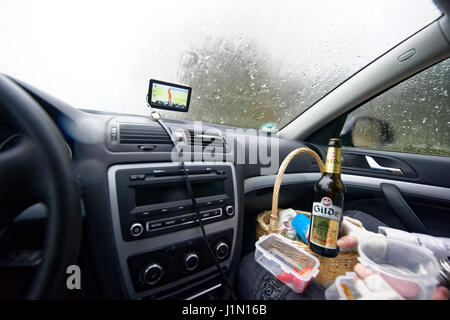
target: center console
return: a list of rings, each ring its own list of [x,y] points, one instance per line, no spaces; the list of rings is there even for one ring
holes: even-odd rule
[[[111,210],[115,242],[123,280],[123,285],[131,299],[152,298],[160,298],[175,290],[185,287],[190,283],[198,283],[204,279],[217,279],[208,282],[211,287],[221,286],[218,272],[202,234],[186,185],[183,169],[179,163],[150,163],[146,164],[134,164],[114,165],[108,169],[108,180]],[[230,267],[235,245],[238,222],[236,208],[238,208],[235,170],[231,163],[190,162],[185,164],[186,172],[191,183],[200,212],[200,217],[203,223],[209,244],[222,269],[226,270]]]

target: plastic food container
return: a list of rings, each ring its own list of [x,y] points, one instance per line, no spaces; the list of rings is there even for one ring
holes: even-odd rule
[[[381,276],[394,289],[405,299],[412,299],[416,300],[431,299],[438,282],[437,278],[440,268],[437,260],[429,249],[412,245],[406,242],[400,240],[387,238],[382,240],[372,241],[369,239],[360,243],[358,247],[359,257],[358,259],[362,264]]]
[[[352,271],[345,274],[347,275],[338,276],[335,281],[325,292],[325,298],[328,300],[355,300],[361,297],[361,296],[357,291],[355,287],[353,279],[355,275]]]
[[[316,277],[319,271],[320,262],[317,258],[305,251],[297,247],[281,236],[277,234],[270,234],[260,238],[256,243],[255,260],[263,267],[286,285],[296,293],[302,293],[306,289],[313,277]]]

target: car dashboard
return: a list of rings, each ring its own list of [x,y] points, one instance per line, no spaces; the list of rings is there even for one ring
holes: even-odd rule
[[[245,242],[252,242],[244,233],[244,179],[260,175],[262,167],[271,167],[251,160],[255,138],[267,140],[263,145],[269,148],[275,141],[279,147],[279,161],[293,148],[305,146],[301,143],[280,139],[276,136],[262,135],[257,130],[237,128],[211,124],[202,124],[200,130],[193,121],[163,120],[173,138],[168,135],[159,124],[148,117],[77,109],[27,84],[18,82],[42,107],[50,116],[63,135],[71,155],[74,178],[80,189],[84,221],[83,240],[97,278],[101,297],[108,299],[190,299],[207,297],[228,298],[222,275],[234,280]],[[292,166],[293,171],[317,171],[315,164],[308,159],[297,159]],[[198,215],[186,190],[185,175],[189,178],[194,189],[199,210]],[[174,141],[184,148],[182,153],[185,167],[182,166],[174,149]],[[14,130],[10,129],[2,136],[4,141],[13,140]],[[216,147],[214,152],[205,154],[211,144]],[[239,150],[244,151],[245,157],[239,158]],[[276,174],[277,166],[272,169],[272,174]]]
[[[122,116],[99,116],[90,114],[92,123],[99,124],[104,128],[103,139],[91,139],[87,142],[73,142],[74,163],[82,185],[88,227],[107,229],[99,232],[88,230],[88,237],[105,237],[100,241],[95,241],[98,252],[104,256],[98,262],[100,267],[109,260],[109,272],[114,279],[120,279],[120,290],[128,299],[161,299],[177,297],[187,299],[214,291],[221,292],[222,280],[215,262],[219,264],[223,272],[230,274],[234,272],[239,258],[240,236],[242,221],[240,221],[242,185],[238,186],[238,179],[234,162],[225,160],[226,151],[220,155],[222,162],[197,160],[195,155],[185,160],[185,166],[173,159],[173,144],[171,139],[159,124],[146,117]],[[195,137],[186,141],[185,135],[190,133],[189,124],[166,121],[170,133],[180,132],[188,147]],[[187,193],[183,169],[192,184],[199,209],[198,216]]]

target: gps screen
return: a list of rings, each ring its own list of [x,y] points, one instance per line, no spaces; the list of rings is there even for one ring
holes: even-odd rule
[[[165,82],[151,79],[150,82],[149,91],[147,99],[151,107],[175,111],[187,112],[189,107],[191,91],[190,87]]]

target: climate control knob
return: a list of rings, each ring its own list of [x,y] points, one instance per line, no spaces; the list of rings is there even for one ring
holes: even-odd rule
[[[200,260],[198,255],[194,252],[190,252],[186,254],[184,258],[184,266],[186,270],[191,271],[195,270],[198,266]]]
[[[163,269],[160,265],[156,263],[153,263],[148,265],[143,269],[142,274],[142,279],[145,284],[149,285],[153,285],[160,281],[164,274],[164,270]]]
[[[230,205],[229,205],[225,207],[225,212],[229,217],[230,215],[230,217],[234,215],[234,207]]]
[[[221,260],[225,258],[228,254],[229,250],[229,248],[228,244],[224,241],[220,241],[215,245],[214,250],[215,254],[217,258]]]

